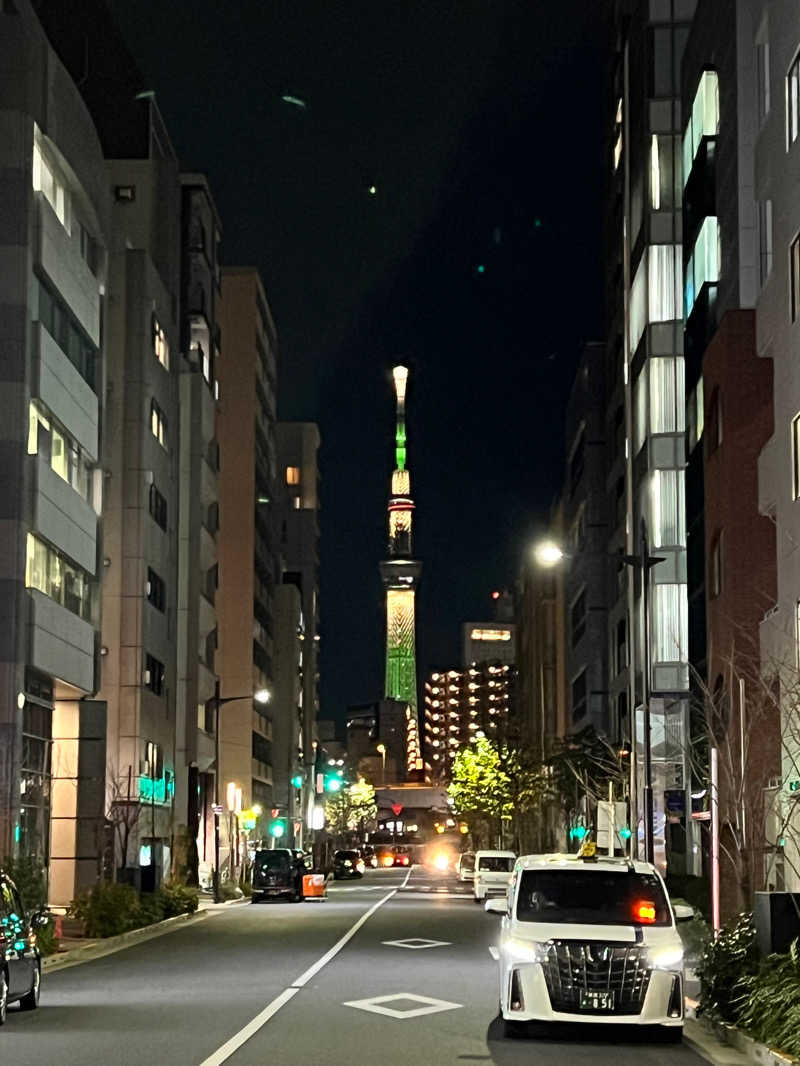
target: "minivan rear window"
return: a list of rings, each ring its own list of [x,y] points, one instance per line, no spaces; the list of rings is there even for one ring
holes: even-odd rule
[[[482,856],[478,861],[478,870],[488,872],[508,872],[512,871],[515,861],[514,857],[492,856]]]
[[[265,851],[257,853],[255,862],[258,869],[270,869],[274,870],[279,869],[286,869],[289,864],[289,856],[285,852],[279,851]]]
[[[671,925],[670,909],[659,880],[654,874],[628,872],[592,872],[577,870],[527,870],[522,873],[517,905],[517,919],[528,922],[603,925]]]

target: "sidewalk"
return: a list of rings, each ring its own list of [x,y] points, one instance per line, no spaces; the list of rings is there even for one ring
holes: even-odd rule
[[[248,902],[247,898],[228,901],[216,904],[209,898],[201,898],[196,912],[192,915],[183,914],[115,936],[101,939],[81,938],[62,938],[58,953],[42,958],[42,972],[46,974],[121,951],[128,947],[162,936],[189,923],[197,923],[228,907]]]

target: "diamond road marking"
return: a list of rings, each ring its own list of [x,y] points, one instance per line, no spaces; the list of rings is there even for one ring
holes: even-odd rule
[[[383,945],[417,950],[443,946],[450,946],[452,942],[445,942],[423,938],[410,938],[403,940],[382,941]]]
[[[345,1002],[343,1005],[401,1020],[409,1019],[462,1007],[461,1004],[408,993],[402,993],[361,1000]],[[408,1009],[397,1009],[384,1005],[390,1002],[405,1002],[412,1001],[423,1005],[419,1007]]]

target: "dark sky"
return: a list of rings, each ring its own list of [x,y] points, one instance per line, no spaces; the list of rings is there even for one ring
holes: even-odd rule
[[[419,670],[458,662],[460,622],[489,615],[490,589],[514,583],[524,547],[544,517],[562,474],[562,416],[579,342],[601,334],[601,256],[603,4],[590,0],[232,0],[109,0],[115,17],[157,96],[184,168],[207,172],[223,222],[225,263],[258,265],[280,336],[279,417],[319,421],[322,437],[322,716],[340,718],[346,705],[381,695],[384,621],[378,567],[386,542],[386,499],[393,460],[393,400],[389,368],[400,360],[410,365],[408,458],[416,504],[416,549],[425,566],[419,600]],[[280,101],[285,93],[307,102],[305,110]]]

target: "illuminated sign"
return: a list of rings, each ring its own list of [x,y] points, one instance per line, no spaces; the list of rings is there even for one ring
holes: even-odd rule
[[[492,642],[507,641],[511,640],[511,631],[508,629],[473,629],[470,634],[470,639],[478,641],[488,641]]]

